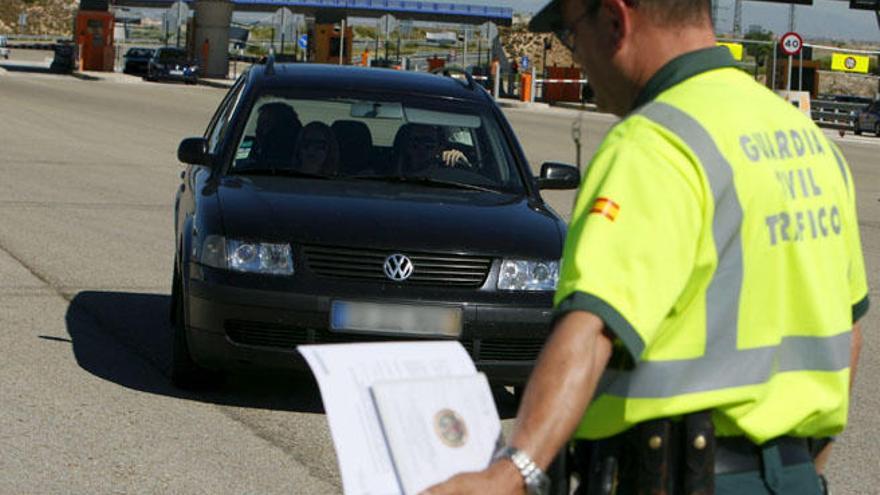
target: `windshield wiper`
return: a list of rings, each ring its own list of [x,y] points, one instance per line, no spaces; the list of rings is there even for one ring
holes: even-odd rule
[[[479,185],[456,181],[446,180],[425,176],[403,176],[391,175],[385,176],[371,175],[365,176],[351,176],[346,178],[361,180],[367,180],[402,183],[410,183],[422,185],[474,190],[499,194],[504,194],[504,192],[499,190]]]
[[[328,175],[311,173],[289,168],[258,168],[256,169],[246,169],[238,171],[234,171],[235,175],[275,175],[293,177],[324,179],[332,179],[335,177]]]

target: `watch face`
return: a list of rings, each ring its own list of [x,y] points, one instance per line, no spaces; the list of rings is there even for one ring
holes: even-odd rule
[[[434,421],[435,432],[443,443],[449,447],[455,448],[462,447],[467,442],[468,436],[467,426],[461,416],[451,409],[443,409],[435,414]]]

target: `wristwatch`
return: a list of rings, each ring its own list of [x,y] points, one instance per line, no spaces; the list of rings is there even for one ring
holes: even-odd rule
[[[502,459],[509,459],[519,471],[523,478],[527,495],[548,495],[550,488],[550,479],[534,462],[525,452],[510,446],[506,446],[495,453],[492,458],[493,462]]]

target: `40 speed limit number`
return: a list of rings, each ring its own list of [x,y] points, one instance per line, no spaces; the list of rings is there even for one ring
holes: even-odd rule
[[[784,54],[790,56],[795,56],[799,54],[803,46],[803,39],[797,33],[789,32],[780,37],[780,47]]]

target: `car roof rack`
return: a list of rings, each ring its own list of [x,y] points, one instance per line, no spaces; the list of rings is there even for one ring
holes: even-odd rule
[[[471,73],[462,68],[454,66],[446,67],[445,66],[436,68],[430,71],[433,74],[437,74],[456,79],[452,74],[460,74],[464,75],[466,80],[466,84],[469,89],[475,89],[476,85]]]

